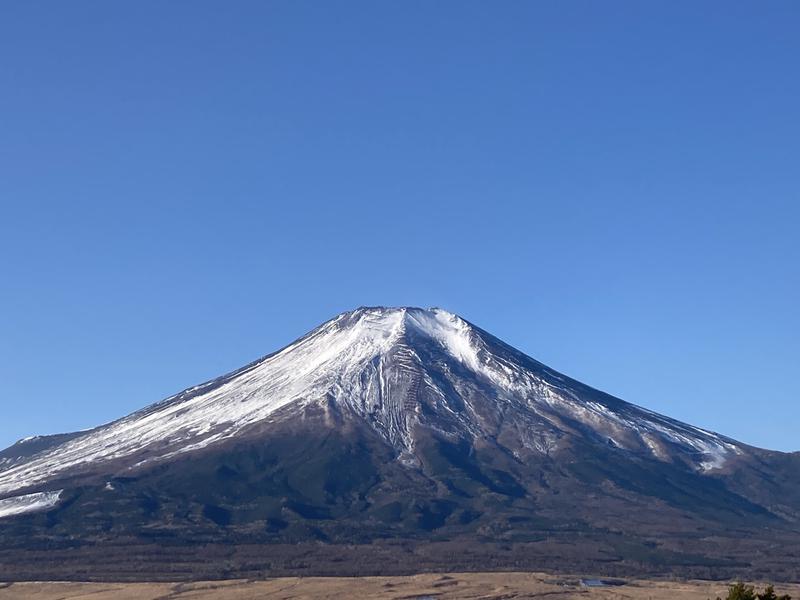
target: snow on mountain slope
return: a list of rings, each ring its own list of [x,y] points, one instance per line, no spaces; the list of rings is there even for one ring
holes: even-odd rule
[[[122,459],[127,459],[126,468],[164,460],[245,434],[249,428],[279,418],[290,418],[311,403],[331,403],[350,416],[364,419],[395,449],[402,464],[415,465],[415,427],[427,427],[453,437],[464,436],[489,440],[515,438],[514,447],[550,454],[577,437],[647,455],[663,461],[684,461],[700,471],[718,468],[742,449],[733,441],[617,400],[554,372],[455,315],[440,309],[396,308],[361,308],[334,318],[287,347],[226,376],[189,389],[120,420],[86,432],[31,456],[7,457],[0,467],[0,498],[19,490],[46,487],[47,481],[107,465],[115,473]]]
[[[46,510],[56,505],[59,501],[62,490],[57,491],[43,492],[8,498],[0,501],[0,518],[15,516],[28,513]]]

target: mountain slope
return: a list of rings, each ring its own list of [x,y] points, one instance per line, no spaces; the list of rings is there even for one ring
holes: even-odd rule
[[[558,448],[560,438],[569,432],[633,451],[646,452],[663,461],[681,460],[703,471],[718,468],[741,451],[734,441],[672,420],[587,389],[519,353],[456,316],[441,310],[399,309],[363,309],[341,315],[281,351],[222,378],[194,387],[112,424],[79,435],[0,472],[0,494],[36,485],[62,473],[151,452],[135,464],[162,460],[240,435],[286,406],[301,410],[310,403],[332,399],[337,407],[364,418],[400,453],[400,460],[413,461],[414,427],[417,423],[440,429],[447,434],[487,439],[512,426],[519,445],[545,454]]]
[[[395,540],[406,548],[468,543],[481,561],[504,552],[497,544],[524,543],[530,565],[546,566],[555,546],[562,550],[561,564],[580,564],[594,553],[612,565],[694,569],[771,569],[780,577],[792,572],[768,549],[798,544],[800,507],[797,456],[759,450],[616,399],[555,372],[457,316],[438,309],[362,308],[336,317],[285,348],[228,375],[187,390],[118,421],[85,432],[23,441],[0,454],[0,534],[8,547],[24,554],[72,540],[91,561],[120,566],[125,558],[110,559],[106,550],[119,544],[169,543],[180,548],[257,546],[263,571],[264,552],[275,569],[282,545],[314,544],[315,551],[356,544],[371,548],[357,559],[368,564],[376,544]],[[738,545],[742,532],[748,532],[757,560]],[[102,560],[94,556],[89,548],[105,548]],[[497,565],[522,560],[517,552]],[[352,572],[354,568],[337,565],[333,572]],[[437,559],[429,557],[416,563],[435,565]],[[319,572],[326,560],[312,562]]]

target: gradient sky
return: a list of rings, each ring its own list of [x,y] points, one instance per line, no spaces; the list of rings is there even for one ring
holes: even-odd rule
[[[10,0],[0,8],[0,447],[24,436],[85,428],[108,421],[272,351],[340,312],[362,305],[438,305],[459,314],[562,372],[632,402],[755,445],[800,451],[800,413],[796,382],[800,360],[800,3],[792,1],[432,2],[56,1]]]

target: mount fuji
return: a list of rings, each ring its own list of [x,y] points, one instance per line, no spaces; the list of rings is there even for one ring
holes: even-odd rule
[[[588,570],[612,574],[652,572],[716,577],[751,572],[780,579],[800,578],[800,455],[759,449],[627,403],[554,371],[456,315],[440,309],[366,307],[341,314],[282,349],[229,374],[188,389],[112,423],[81,432],[26,438],[0,453],[0,578],[176,578],[250,576],[293,573],[346,574],[405,572],[445,568]]]

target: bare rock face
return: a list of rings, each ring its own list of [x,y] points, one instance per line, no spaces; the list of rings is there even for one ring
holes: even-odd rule
[[[439,559],[433,550],[409,562],[370,562],[382,543],[402,549],[469,547],[469,553],[458,552],[464,568],[478,567],[491,554],[500,569],[522,563],[534,569],[593,564],[614,565],[614,569],[708,569],[710,574],[753,568],[790,578],[791,569],[768,549],[797,547],[800,536],[800,456],[760,450],[624,402],[557,373],[459,317],[440,309],[362,308],[334,318],[283,349],[230,374],[192,388],[117,421],[85,432],[27,439],[0,453],[0,535],[8,554],[0,549],[0,566],[22,577],[21,556],[34,565],[69,546],[74,560],[118,577],[132,559],[114,548],[174,545],[186,553],[186,572],[220,576],[221,561],[202,554],[211,547],[240,549],[244,557],[224,560],[228,574],[328,572],[327,558],[344,548],[365,548],[351,561],[329,567],[330,573],[383,572],[434,567]],[[308,546],[315,560],[286,563],[285,545]],[[128,570],[155,573],[161,567],[137,563]],[[738,542],[744,535],[752,538],[749,552]],[[524,550],[510,552],[508,544],[523,544]],[[557,549],[559,565],[548,564]]]

